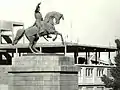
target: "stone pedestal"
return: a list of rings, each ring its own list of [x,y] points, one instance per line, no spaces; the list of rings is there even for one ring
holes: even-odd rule
[[[53,55],[47,54],[30,54],[32,55],[27,55],[15,58],[13,58],[13,64],[12,69],[13,70],[9,71],[9,90],[78,90],[78,74],[76,66],[74,66],[74,59],[71,57],[66,56],[62,55],[58,55],[52,54]]]

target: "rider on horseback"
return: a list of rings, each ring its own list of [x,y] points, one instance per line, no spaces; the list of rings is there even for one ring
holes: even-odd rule
[[[38,3],[37,7],[36,5],[35,14],[34,13],[35,17],[36,20],[33,26],[36,25],[40,31],[40,32],[44,32],[44,28],[43,30],[42,26],[43,28],[41,20],[42,22],[43,20],[43,18],[41,13],[40,12],[40,6],[39,6],[41,3],[42,2]],[[47,33],[47,38],[52,38],[52,37],[48,35],[50,34],[46,31],[48,34]]]

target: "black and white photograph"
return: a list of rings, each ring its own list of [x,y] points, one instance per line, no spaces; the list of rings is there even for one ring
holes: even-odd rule
[[[0,0],[0,90],[120,90],[120,0]]]

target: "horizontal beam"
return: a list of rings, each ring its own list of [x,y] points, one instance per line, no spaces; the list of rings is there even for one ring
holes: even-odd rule
[[[101,47],[90,47],[92,46],[87,47],[89,46],[85,47],[84,45],[84,47],[80,45],[70,44],[66,44],[67,52],[68,53],[70,53],[75,52],[76,48],[78,48],[78,52],[114,52],[118,49],[114,48],[109,48],[103,47],[105,48]],[[65,46],[60,43],[55,43],[57,44],[53,43],[55,44],[44,43],[40,43],[42,44],[37,44],[36,46],[39,50],[40,46],[43,52],[53,52],[51,53],[59,52],[63,52],[64,53]],[[14,46],[11,44],[0,44],[0,50],[6,50],[10,52],[14,52],[17,47],[19,52],[23,52],[27,51],[25,50],[30,51],[28,47],[29,44],[27,43],[25,44],[18,44]]]

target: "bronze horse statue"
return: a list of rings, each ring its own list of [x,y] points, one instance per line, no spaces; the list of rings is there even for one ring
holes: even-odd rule
[[[12,43],[13,45],[17,44],[17,42],[23,37],[24,33],[25,35],[29,41],[29,47],[31,51],[31,52],[36,53],[37,51],[37,53],[39,52],[35,47],[36,44],[39,38],[39,37],[43,37],[48,41],[46,37],[44,36],[48,34],[52,34],[56,35],[54,39],[53,37],[53,41],[55,41],[57,37],[57,35],[60,35],[61,36],[62,44],[64,44],[64,42],[62,34],[55,30],[55,26],[53,25],[58,24],[59,24],[61,19],[65,20],[64,19],[64,18],[63,14],[62,14],[58,12],[52,11],[54,12],[51,12],[47,13],[43,21],[41,21],[42,26],[41,27],[39,30],[35,25],[34,25],[26,29],[20,29],[18,30],[15,38]],[[54,24],[54,20],[55,18],[55,22]]]

